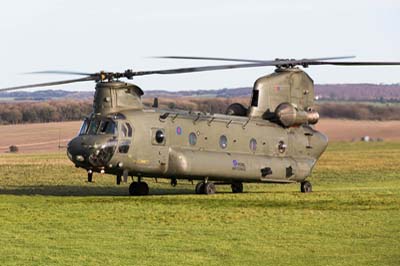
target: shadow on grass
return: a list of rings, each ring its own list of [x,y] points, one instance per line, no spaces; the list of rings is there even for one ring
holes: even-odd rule
[[[0,190],[0,195],[33,196],[37,195],[46,196],[77,197],[95,197],[91,199],[85,199],[85,202],[90,201],[94,203],[101,203],[119,201],[124,201],[128,202],[137,201],[148,204],[165,204],[172,208],[182,206],[189,206],[192,208],[204,208],[212,210],[218,210],[222,208],[234,208],[245,209],[251,207],[261,208],[259,211],[273,209],[287,209],[328,211],[371,210],[375,209],[384,210],[399,210],[398,200],[393,199],[397,195],[390,195],[385,198],[377,197],[370,197],[371,193],[360,193],[357,198],[347,197],[346,194],[336,192],[332,192],[328,194],[322,193],[312,193],[308,195],[298,192],[284,191],[252,191],[241,194],[234,194],[226,192],[221,192],[214,195],[196,195],[193,189],[185,188],[150,188],[150,196],[140,197],[130,197],[128,191],[128,186],[115,187],[109,186],[47,186],[22,186]],[[192,197],[183,197],[184,195],[189,195]],[[182,197],[173,197],[177,195]]]
[[[57,196],[129,196],[128,186],[95,186],[81,185],[83,186],[75,185],[40,185],[36,186],[17,186],[0,189],[0,195],[21,195],[19,196],[28,195]],[[179,195],[196,195],[193,187],[192,189],[185,187],[167,187],[163,188],[150,186],[150,191],[148,196]],[[264,191],[245,191],[240,194],[293,194],[298,192],[282,191],[270,191],[267,189]],[[241,195],[239,194],[234,194],[229,191],[217,191],[217,194],[222,195]],[[206,196],[212,196],[211,194]]]
[[[35,195],[50,196],[80,196],[78,197],[87,196],[129,196],[128,186],[115,187],[113,186],[80,186],[62,185],[58,186],[46,185],[41,186],[20,186],[12,188],[0,189],[0,195],[8,195],[31,196]],[[183,188],[179,189],[150,188],[150,195],[171,195],[190,194],[194,194],[193,190]]]

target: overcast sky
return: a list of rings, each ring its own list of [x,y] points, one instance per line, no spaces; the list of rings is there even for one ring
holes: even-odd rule
[[[99,70],[120,71],[130,68],[137,70],[148,70],[187,66],[216,64],[208,61],[185,61],[153,59],[148,56],[170,55],[211,56],[258,59],[321,57],[329,56],[356,55],[358,60],[383,60],[400,61],[400,0],[339,0],[331,1],[309,0],[296,1],[282,0],[277,1],[255,0],[239,1],[225,0],[180,1],[176,0],[160,1],[133,1],[115,0],[111,1],[39,0],[32,1],[12,0],[3,0],[0,12],[0,68],[1,74],[0,87],[70,78],[76,76],[20,75],[25,72],[44,70],[74,70],[94,73]],[[134,82],[145,90],[158,89],[178,90],[189,89],[213,89],[229,87],[252,86],[256,78],[274,70],[270,67],[265,68],[230,70],[178,75],[137,77]],[[356,83],[361,82],[384,83],[400,83],[400,67],[383,67],[357,68],[325,66],[321,67],[310,67],[307,71],[317,83]],[[88,83],[54,87],[62,89],[92,89],[94,84]]]

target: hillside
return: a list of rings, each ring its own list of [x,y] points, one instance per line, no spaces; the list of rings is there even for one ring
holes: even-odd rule
[[[400,101],[400,84],[315,84],[315,94],[319,99],[330,100],[359,101]],[[9,92],[0,92],[0,101],[7,101],[11,100],[18,101],[38,101],[64,99],[92,99],[94,91],[76,91],[54,90],[40,90],[32,92],[21,91]],[[162,90],[157,90],[145,89],[145,97],[166,97],[170,98],[183,97],[215,97],[230,98],[248,96],[251,94],[251,87],[243,87],[241,88],[226,88],[214,90],[184,90],[173,92]]]

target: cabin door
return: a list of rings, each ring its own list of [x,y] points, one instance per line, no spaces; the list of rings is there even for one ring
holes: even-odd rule
[[[162,173],[164,173],[167,171],[168,159],[168,148],[167,144],[168,140],[167,131],[163,128],[152,128],[151,131],[152,146],[152,150],[154,161],[154,162],[159,168]]]
[[[122,155],[127,155],[129,151],[131,148],[133,132],[133,129],[130,123],[125,121],[121,121],[119,124],[119,132],[118,149],[118,153]]]

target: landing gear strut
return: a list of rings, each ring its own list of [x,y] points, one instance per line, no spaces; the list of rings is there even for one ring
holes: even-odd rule
[[[308,193],[312,192],[312,186],[310,182],[308,181],[303,181],[302,183],[301,181],[300,189],[302,193]]]
[[[121,181],[122,180],[121,175],[117,175],[116,180],[116,184],[119,185],[120,185]]]
[[[130,186],[129,187],[129,193],[130,195],[141,196],[148,195],[149,193],[149,188],[147,183],[145,182],[140,181],[140,179],[139,178],[139,182],[132,182]]]
[[[216,188],[214,183],[210,182],[199,182],[196,186],[195,190],[196,194],[207,194],[207,195],[211,194],[215,194],[216,192]]]
[[[90,184],[93,180],[93,173],[91,170],[89,171],[88,172],[87,180]]]

